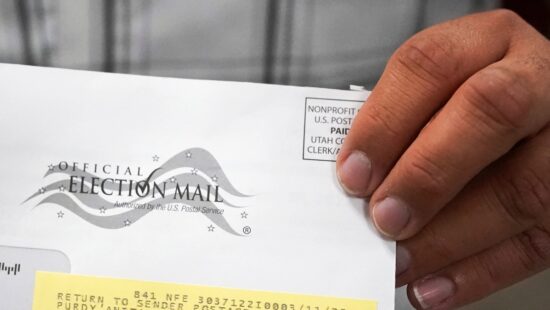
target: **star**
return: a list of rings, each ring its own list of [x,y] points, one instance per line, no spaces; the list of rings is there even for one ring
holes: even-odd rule
[[[213,232],[215,228],[213,225],[211,225],[207,227],[209,232]]]
[[[246,212],[242,212],[241,214],[241,218],[246,219],[247,219],[248,213]]]
[[[48,167],[49,170],[52,171],[54,170],[54,165],[50,164]]]
[[[63,186],[62,184],[59,188],[59,191],[64,192],[65,190],[64,184]]]
[[[152,157],[154,162],[158,162],[160,158],[158,157],[160,156],[155,155]]]
[[[171,183],[174,183],[178,180],[174,177],[171,177],[170,180]]]
[[[39,189],[39,193],[41,194],[44,194],[46,190],[44,187],[42,187]]]
[[[187,153],[186,151],[186,156],[187,158],[191,158],[192,157],[192,153],[188,151]]]
[[[193,175],[197,175],[198,171],[198,169],[194,168],[191,170],[191,174]]]
[[[102,206],[99,210],[101,214],[105,214],[106,210],[106,208]]]
[[[57,214],[58,218],[63,218],[64,214],[62,211],[59,211]]]
[[[215,175],[211,178],[213,182],[217,182],[218,181],[218,177]]]
[[[126,226],[130,226],[131,223],[133,223],[129,220],[127,218],[124,222],[125,227]]]

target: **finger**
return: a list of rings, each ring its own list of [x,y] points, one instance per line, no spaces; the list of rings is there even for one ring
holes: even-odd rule
[[[550,125],[537,135],[524,143],[479,176],[471,183],[441,212],[425,227],[417,235],[398,244],[397,259],[398,263],[397,280],[398,287],[490,247],[533,227],[544,218],[550,218]]]
[[[489,66],[470,77],[455,93],[433,121],[422,132],[400,158],[392,170],[373,196],[371,212],[374,222],[379,230],[387,235],[399,240],[407,238],[415,234],[475,176],[483,169],[506,153],[520,140],[539,131],[550,120],[550,106],[547,99],[550,94],[547,82],[550,78],[550,47],[541,35],[534,33],[530,46],[512,47],[504,59]],[[524,59],[532,59],[528,63]],[[549,54],[540,54],[545,51]]]
[[[512,28],[509,14],[505,10],[469,16],[430,28],[419,33],[403,44],[390,59],[378,83],[355,119],[337,160],[338,175],[343,186],[349,193],[361,196],[369,195],[383,179],[400,155],[424,125],[462,83],[475,72],[500,59],[506,54],[510,43],[509,34]],[[494,32],[495,27],[503,30]]]
[[[533,228],[477,255],[470,257],[434,274],[414,282],[408,288],[408,294],[410,302],[418,309],[449,309],[461,306],[478,300],[550,267],[550,226]]]

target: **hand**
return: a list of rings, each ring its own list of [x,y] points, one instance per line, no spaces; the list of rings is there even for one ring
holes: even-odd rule
[[[397,249],[397,286],[408,284],[410,302],[417,308],[444,309],[457,307],[474,301],[550,267],[550,42],[511,11],[500,10],[463,17],[422,31],[403,44],[390,59],[382,76],[365,104],[357,115],[337,161],[338,174],[343,187],[351,194],[370,198],[369,214],[380,233],[399,241]]]

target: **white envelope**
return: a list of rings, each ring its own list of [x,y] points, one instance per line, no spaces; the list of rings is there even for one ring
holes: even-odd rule
[[[31,309],[35,271],[40,270],[106,277],[370,300],[376,301],[379,309],[393,309],[395,244],[381,238],[366,218],[363,200],[347,197],[338,185],[334,160],[352,119],[369,92],[266,85],[261,84],[160,78],[8,65],[0,65],[0,263],[13,269],[0,270],[0,309]]]

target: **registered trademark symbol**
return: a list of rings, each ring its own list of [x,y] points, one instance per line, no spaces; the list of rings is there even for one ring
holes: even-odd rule
[[[251,228],[249,226],[245,226],[244,228],[243,226],[243,233],[248,235],[249,234],[251,233]]]

